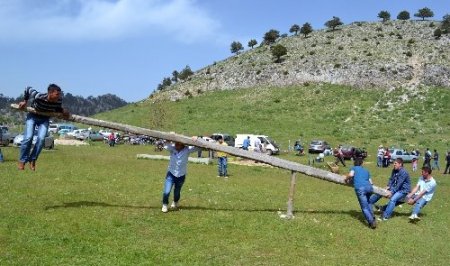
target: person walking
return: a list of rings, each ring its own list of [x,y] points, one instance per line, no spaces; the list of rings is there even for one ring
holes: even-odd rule
[[[354,158],[354,166],[350,170],[345,179],[346,183],[349,183],[350,180],[353,179],[353,184],[358,201],[363,214],[370,228],[375,229],[377,225],[372,209],[372,205],[369,200],[371,195],[373,192],[373,185],[369,171],[366,168],[362,167],[363,162],[363,158]]]
[[[411,216],[408,218],[411,220],[420,220],[418,215],[423,207],[428,204],[431,200],[433,196],[436,189],[437,183],[431,175],[432,171],[433,170],[426,166],[422,168],[422,175],[419,179],[417,184],[406,197],[408,205],[414,205]]]
[[[342,151],[342,147],[340,144],[337,149],[335,151],[334,155],[336,158],[335,162],[336,166],[340,161],[341,163],[345,168],[346,166],[344,159],[344,156]]]
[[[439,163],[439,154],[436,149],[434,149],[433,160],[433,166],[430,168],[433,170],[435,169],[440,170]]]
[[[446,166],[445,170],[443,174],[450,174],[450,152],[449,150],[446,156]]]
[[[217,151],[216,154],[217,154],[218,162],[218,177],[221,177],[228,178],[227,165],[227,154],[223,152]],[[229,145],[225,142],[224,141],[222,136],[219,136],[218,139],[218,144],[220,145],[227,146]]]
[[[172,203],[170,207],[173,209],[177,209],[181,195],[181,190],[186,178],[188,157],[190,153],[196,152],[201,148],[195,147],[188,147],[181,143],[177,142],[174,144],[167,144],[164,148],[170,152],[170,159],[166,176],[163,190],[162,207],[162,212],[167,214],[168,210],[169,197],[173,186],[174,188],[174,198]],[[196,142],[197,137],[191,138]]]
[[[383,165],[383,160],[384,150],[382,145],[379,145],[377,152],[377,167],[382,167]]]
[[[423,166],[426,166],[431,167],[431,157],[432,155],[430,150],[428,149],[430,148],[427,148],[424,155],[424,161]]]
[[[46,134],[47,134],[49,125],[49,117],[31,113],[27,113],[25,124],[24,137],[20,146],[20,153],[18,163],[18,170],[24,170],[26,163],[30,163],[30,169],[35,171],[36,167],[36,162],[43,147]],[[32,101],[30,105],[37,111],[44,112],[51,112],[62,113],[63,117],[67,119],[70,115],[68,111],[62,107],[62,90],[57,84],[50,84],[47,89],[47,93],[41,93],[35,90],[31,87],[27,87],[24,92],[24,98],[19,104],[19,108],[22,109],[26,108],[28,101]],[[37,140],[33,148],[31,150],[34,134],[37,134]]]

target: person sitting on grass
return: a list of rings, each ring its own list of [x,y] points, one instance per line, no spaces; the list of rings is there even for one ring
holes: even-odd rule
[[[167,144],[164,148],[170,152],[170,159],[164,185],[162,203],[162,212],[167,213],[168,209],[169,197],[173,186],[174,188],[174,198],[172,203],[170,207],[173,209],[177,209],[181,194],[181,190],[186,178],[187,166],[189,154],[196,152],[202,148],[196,147],[188,147],[181,143],[177,142],[174,144]],[[198,137],[192,137],[193,140],[196,141]]]
[[[228,178],[227,173],[227,154],[223,152],[217,151],[218,165],[218,177],[221,177]],[[225,142],[224,141],[222,136],[219,136],[218,139],[218,144],[220,145],[227,146],[229,145]]]
[[[418,216],[420,211],[432,198],[434,194],[437,184],[433,177],[431,176],[432,170],[430,167],[426,166],[422,168],[422,175],[419,179],[417,184],[407,196],[406,198],[409,205],[414,205],[412,213],[409,217],[410,220],[421,220]]]
[[[394,162],[393,169],[386,188],[389,193],[387,197],[389,200],[388,204],[381,207],[375,206],[379,211],[383,211],[382,217],[378,220],[386,220],[390,218],[392,214],[395,207],[403,203],[401,200],[410,192],[410,178],[409,174],[403,167],[403,161],[401,158],[397,158]],[[382,197],[378,194],[374,194],[370,197],[369,202],[371,204],[375,204]]]
[[[376,221],[372,210],[372,206],[369,201],[370,196],[373,192],[373,186],[370,174],[368,170],[362,166],[363,162],[363,158],[354,158],[354,166],[350,170],[345,179],[346,183],[349,183],[352,178],[353,180],[353,184],[357,198],[364,216],[370,228],[375,229],[376,227]]]
[[[44,144],[45,137],[48,131],[49,123],[49,117],[32,113],[28,113],[26,117],[24,136],[20,146],[20,155],[18,163],[18,170],[24,170],[26,163],[30,163],[30,168],[34,171],[36,167],[36,162]],[[41,93],[29,87],[26,88],[24,94],[24,100],[19,103],[19,108],[23,109],[26,107],[28,100],[32,100],[31,105],[36,111],[45,112],[53,112],[62,113],[63,117],[67,119],[70,115],[68,111],[62,108],[62,91],[60,87],[55,84],[50,84],[47,89],[47,93]],[[31,150],[34,134],[37,127],[37,140],[33,150]]]

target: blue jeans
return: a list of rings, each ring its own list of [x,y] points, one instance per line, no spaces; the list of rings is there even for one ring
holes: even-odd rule
[[[28,112],[26,119],[25,129],[24,133],[24,137],[21,143],[20,150],[20,154],[19,161],[25,163],[33,161],[36,161],[44,145],[45,138],[48,131],[49,123],[49,117],[39,116]],[[36,126],[37,128],[37,140],[32,151],[30,153]]]
[[[374,217],[372,209],[372,205],[369,200],[370,196],[371,195],[373,191],[373,187],[369,185],[363,187],[355,188],[355,192],[357,196],[361,209],[367,222],[371,225],[374,223]]]
[[[377,167],[382,167],[383,165],[383,157],[381,156],[377,156]]]
[[[227,176],[227,157],[218,157],[218,170],[219,176]]]
[[[389,200],[388,204],[382,207],[383,213],[383,218],[387,219],[391,217],[392,214],[395,207],[403,203],[399,200],[405,199],[406,193],[397,192],[393,194]],[[372,204],[376,203],[382,196],[375,194],[374,194],[369,198],[369,203]]]
[[[439,163],[439,162],[440,161],[434,160],[433,164],[432,169],[436,169],[440,170]]]
[[[185,180],[185,176],[175,177],[172,173],[168,172],[166,176],[164,188],[163,193],[163,199],[162,201],[164,205],[168,205],[169,201],[169,198],[172,187],[174,186],[174,201],[177,202],[180,200],[181,189],[183,185]]]
[[[424,198],[419,198],[421,199],[417,200],[415,204],[413,209],[412,214],[418,215],[419,214],[421,209],[428,203]],[[414,195],[413,194],[412,199],[414,199],[418,196]]]

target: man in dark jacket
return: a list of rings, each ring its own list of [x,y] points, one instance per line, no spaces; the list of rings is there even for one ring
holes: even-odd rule
[[[401,158],[397,158],[394,162],[394,168],[392,172],[386,188],[389,193],[388,197],[390,201],[385,205],[380,208],[383,212],[381,220],[386,220],[390,218],[393,212],[394,208],[402,203],[402,199],[410,192],[411,186],[410,177],[408,173],[403,167],[403,161]],[[369,199],[369,203],[372,204],[376,203],[381,197],[381,196],[377,194],[373,194]]]
[[[26,162],[29,162],[31,170],[35,171],[36,161],[43,147],[46,134],[47,134],[49,125],[49,117],[31,113],[27,113],[26,119],[24,137],[20,147],[20,155],[18,163],[18,170],[24,170]],[[24,100],[19,103],[19,108],[25,108],[28,101],[32,101],[30,105],[37,111],[46,112],[58,112],[63,113],[63,117],[68,118],[70,114],[62,108],[62,92],[60,87],[55,84],[50,84],[47,89],[47,93],[41,93],[29,87],[26,88],[24,94]],[[31,150],[34,134],[37,134],[37,140],[32,150]]]

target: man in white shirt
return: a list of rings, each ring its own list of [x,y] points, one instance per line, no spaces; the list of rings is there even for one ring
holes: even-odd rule
[[[420,211],[432,198],[434,194],[437,184],[433,177],[431,175],[432,171],[429,166],[423,166],[422,169],[422,175],[419,179],[417,184],[412,190],[406,197],[408,204],[414,205],[414,207],[411,216],[408,218],[411,220],[421,220],[418,216]]]

